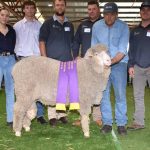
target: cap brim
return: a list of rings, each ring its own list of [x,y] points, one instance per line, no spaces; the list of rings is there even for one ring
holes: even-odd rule
[[[117,11],[110,10],[106,10],[102,12],[105,13],[112,13],[116,12],[117,14]]]

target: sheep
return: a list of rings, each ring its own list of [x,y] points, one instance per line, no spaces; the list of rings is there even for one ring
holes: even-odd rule
[[[28,117],[30,113],[27,112],[32,108],[34,113],[35,102],[40,99],[42,103],[46,105],[55,105],[56,103],[57,84],[58,78],[59,69],[60,61],[55,60],[50,58],[39,56],[31,56],[20,61],[15,65],[13,69],[12,74],[14,81],[15,88],[16,100],[14,107],[13,129],[16,136],[21,136],[21,130],[23,126],[27,132],[30,130],[30,121],[32,117]],[[100,100],[102,99],[102,94],[106,87],[110,72],[111,59],[107,53],[107,49],[104,45],[98,44],[88,50],[84,58],[77,59],[77,66],[78,80],[79,88],[80,110],[79,110],[81,117],[81,124],[83,132],[85,137],[90,137],[89,128],[89,115],[91,112],[91,106],[95,104],[100,104]]]

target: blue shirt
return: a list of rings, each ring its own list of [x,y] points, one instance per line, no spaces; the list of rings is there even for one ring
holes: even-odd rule
[[[120,52],[124,54],[126,56],[119,62],[123,62],[127,63],[128,59],[127,51],[128,47],[129,37],[129,30],[128,25],[124,22],[118,19],[115,22],[111,27],[107,26],[104,19],[98,21],[93,25],[92,32],[91,46],[95,45],[99,43],[106,45],[108,49],[109,54],[111,58],[115,57],[118,52]]]
[[[9,25],[7,25],[8,29],[8,31],[6,35],[5,35],[0,32],[0,53],[5,52],[6,52],[6,51],[11,53],[12,55],[14,52],[15,45],[16,39],[16,34],[14,29]]]

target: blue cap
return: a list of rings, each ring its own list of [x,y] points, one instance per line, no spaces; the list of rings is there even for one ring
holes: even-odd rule
[[[118,6],[113,2],[108,2],[110,3],[106,3],[104,6],[104,8],[103,13],[107,13],[118,12]]]

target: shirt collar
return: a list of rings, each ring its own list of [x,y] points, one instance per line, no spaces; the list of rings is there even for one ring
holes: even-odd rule
[[[116,28],[114,27],[118,27],[117,21],[118,23],[119,19],[117,18],[114,23],[111,27]],[[101,20],[103,20],[103,24],[107,27],[109,27],[105,22],[104,18]]]
[[[140,24],[142,24],[142,22],[140,22],[139,27],[143,28],[147,28],[150,27],[150,23],[148,26],[144,27]]]
[[[55,13],[53,16],[54,21],[56,21],[60,22],[57,17]],[[68,18],[66,16],[64,19],[64,22],[68,22]]]
[[[94,23],[100,20],[101,19],[103,18],[100,16],[93,22],[91,21],[89,17],[88,16],[88,21]]]
[[[23,19],[23,23],[30,22],[24,17]],[[37,20],[35,19],[31,20],[34,22]]]

